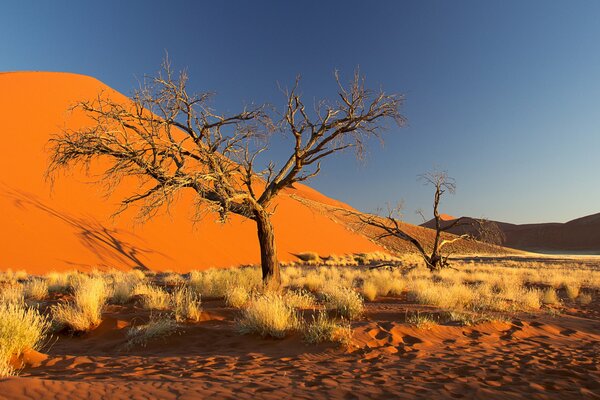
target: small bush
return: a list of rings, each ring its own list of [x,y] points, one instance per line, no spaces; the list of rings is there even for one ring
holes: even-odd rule
[[[308,292],[302,290],[290,290],[285,292],[283,296],[284,302],[290,307],[295,308],[299,308],[304,309],[314,307],[316,303],[315,297]]]
[[[334,342],[343,344],[347,344],[351,341],[352,335],[352,330],[349,323],[345,322],[340,322],[330,319],[324,311],[320,311],[315,319],[314,315],[311,322],[304,324],[303,331],[304,340],[309,343]]]
[[[124,347],[129,348],[136,346],[145,346],[149,340],[167,336],[172,334],[177,331],[178,326],[176,322],[169,317],[162,315],[156,318],[152,318],[147,324],[130,328],[127,334],[128,341]]]
[[[236,308],[240,308],[244,306],[248,301],[250,296],[248,292],[244,287],[235,287],[231,288],[226,292],[225,297],[226,304],[232,307]]]
[[[47,297],[48,293],[48,284],[44,279],[34,278],[24,284],[23,288],[25,297],[29,299],[42,300]]]
[[[425,314],[417,312],[407,315],[406,322],[411,325],[415,326],[420,329],[429,329],[434,325],[438,325],[438,320],[429,314]]]
[[[131,281],[127,280],[117,281],[113,282],[112,291],[110,298],[112,304],[126,304],[130,300],[134,293],[135,283]]]
[[[314,271],[311,271],[305,276],[298,280],[301,285],[308,290],[313,291],[317,291],[321,289],[325,284],[325,280],[323,276]]]
[[[194,293],[188,288],[178,288],[172,295],[172,302],[176,321],[180,322],[187,320],[199,321],[201,316],[202,309],[200,296]]]
[[[242,315],[237,321],[237,325],[240,332],[244,334],[255,333],[264,337],[269,336],[276,338],[282,338],[290,331],[298,328],[299,324],[299,320],[295,311],[286,304],[282,296],[274,294],[265,294],[251,300],[247,307],[242,310]]]
[[[588,305],[591,303],[593,299],[591,294],[587,293],[581,293],[578,297],[577,299],[580,304],[583,305]]]
[[[70,285],[69,274],[67,273],[50,272],[46,275],[46,279],[48,284],[48,291],[51,293],[63,293],[68,290]]]
[[[325,299],[325,304],[328,309],[337,311],[341,316],[350,320],[354,320],[361,316],[364,310],[364,304],[362,298],[357,292],[350,288],[344,287],[331,287],[324,293]]]
[[[100,278],[86,278],[78,280],[75,289],[73,302],[67,302],[58,304],[52,307],[52,313],[55,321],[61,328],[65,326],[75,331],[86,331],[91,329],[100,323],[102,311],[108,297],[108,289],[104,280]]]
[[[146,284],[140,284],[134,288],[134,293],[141,296],[141,304],[143,308],[151,310],[165,310],[169,309],[170,303],[170,298],[169,293],[162,289],[152,285]]]
[[[180,285],[184,283],[185,281],[183,277],[179,274],[175,273],[168,273],[164,276],[163,276],[162,280],[165,285]]]
[[[5,303],[0,305],[0,376],[12,375],[14,372],[9,363],[11,357],[15,355],[20,355],[24,351],[28,349],[38,350],[42,346],[50,327],[50,321],[46,316],[42,315],[36,310],[17,303]]]
[[[568,298],[573,301],[579,296],[580,289],[580,285],[576,283],[570,283],[565,285],[565,290]]]
[[[0,304],[15,303],[23,303],[24,301],[23,286],[20,284],[15,284],[12,286],[4,287],[0,293]]]
[[[372,301],[376,299],[378,293],[376,285],[371,281],[365,281],[363,285],[362,291],[363,295],[367,300]]]
[[[541,295],[541,302],[545,305],[555,305],[560,303],[560,301],[554,288],[550,287],[545,290]]]
[[[390,283],[390,286],[389,295],[394,296],[400,296],[402,293],[405,287],[405,282],[400,279],[395,278],[397,279],[393,279]]]

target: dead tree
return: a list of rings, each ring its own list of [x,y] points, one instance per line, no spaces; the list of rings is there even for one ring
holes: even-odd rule
[[[450,222],[446,223],[442,220],[439,211],[439,204],[444,193],[448,192],[453,194],[456,188],[455,181],[445,172],[434,172],[420,175],[419,179],[426,184],[434,186],[435,190],[434,195],[433,208],[435,236],[429,253],[419,240],[408,233],[402,228],[399,218],[401,209],[398,207],[388,210],[388,215],[384,218],[375,215],[359,216],[361,222],[371,226],[376,227],[384,232],[378,238],[391,237],[397,237],[401,239],[409,241],[417,250],[424,260],[428,269],[433,272],[450,266],[448,259],[451,254],[449,251],[445,251],[446,246],[461,240],[472,239],[472,235],[468,233],[448,238],[443,237],[445,232],[458,226],[465,224],[465,219],[461,217]]]
[[[473,225],[475,233],[474,235],[477,240],[486,243],[494,245],[503,245],[506,240],[506,236],[504,232],[496,222],[489,220],[485,218],[473,219]]]
[[[52,178],[57,172],[78,165],[88,170],[96,159],[105,159],[109,166],[101,175],[109,190],[117,186],[124,179],[136,178],[140,189],[123,199],[116,215],[135,203],[139,205],[139,218],[142,222],[153,216],[161,207],[170,205],[179,191],[185,188],[195,192],[199,212],[213,211],[219,213],[223,222],[231,212],[256,222],[264,285],[277,289],[280,285],[280,275],[276,249],[275,234],[271,221],[274,199],[285,189],[316,176],[320,172],[321,160],[336,153],[353,147],[360,154],[367,138],[380,136],[383,120],[391,119],[401,126],[405,122],[399,111],[403,100],[401,96],[369,91],[364,85],[364,78],[357,72],[348,86],[342,84],[336,71],[335,78],[339,88],[337,101],[322,101],[315,104],[314,111],[307,110],[298,91],[299,78],[291,90],[285,91],[286,103],[281,122],[275,124],[264,106],[250,108],[233,115],[218,114],[209,107],[210,93],[191,94],[186,90],[187,76],[185,72],[174,75],[167,59],[157,77],[146,79],[141,89],[135,92],[131,103],[117,102],[102,94],[92,101],[82,101],[74,107],[82,111],[94,121],[91,127],[72,131],[63,131],[50,140],[51,154],[48,176]],[[289,156],[279,168],[272,162],[262,162],[263,168],[257,167],[259,156],[264,156],[269,149],[269,138],[275,129],[283,130],[291,140]]]

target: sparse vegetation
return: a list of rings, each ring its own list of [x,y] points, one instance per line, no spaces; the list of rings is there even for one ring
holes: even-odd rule
[[[196,294],[187,287],[183,287],[176,290],[172,293],[172,305],[176,321],[180,322],[188,320],[199,321],[201,316],[202,309],[200,296]]]
[[[48,284],[46,280],[38,278],[33,278],[25,283],[23,287],[25,298],[36,300],[40,301],[47,297],[48,293]]]
[[[283,297],[284,301],[289,307],[296,308],[305,309],[313,307],[316,305],[316,301],[315,297],[308,292],[303,290],[289,290],[284,293]]]
[[[545,290],[542,294],[541,298],[541,302],[545,305],[556,305],[560,303],[560,301],[554,288],[550,287]]]
[[[27,307],[24,304],[16,302],[10,302],[6,303],[0,303],[0,377],[11,375],[15,373],[9,363],[11,357],[17,355],[28,349],[39,350],[43,344],[50,327],[50,321],[48,317],[41,314],[35,309]]]
[[[151,340],[171,335],[177,331],[178,326],[175,320],[168,316],[164,315],[160,315],[150,319],[150,321],[146,324],[130,328],[127,334],[127,342],[125,346],[128,349],[137,346],[144,346]]]
[[[306,323],[303,328],[303,336],[305,341],[309,343],[334,342],[342,344],[347,344],[350,342],[352,335],[352,330],[349,323],[345,321],[337,321],[330,318],[325,311],[320,311],[317,315],[312,317],[312,320]]]
[[[134,292],[137,296],[138,294],[141,298],[141,304],[143,308],[151,310],[165,310],[169,309],[171,302],[169,293],[159,287],[149,284],[140,284],[135,287]]]
[[[420,329],[429,329],[433,326],[438,324],[438,319],[431,315],[426,313],[415,312],[413,313],[407,314],[406,318],[406,322],[411,325],[415,326]]]
[[[76,281],[74,290],[73,301],[65,302],[60,303],[52,307],[52,312],[53,318],[59,327],[67,327],[72,330],[80,332],[90,330],[99,324],[101,320],[102,309],[109,295],[109,291],[105,282],[102,278],[79,277]]]
[[[360,317],[364,310],[364,304],[362,298],[354,289],[346,287],[333,286],[327,288],[324,292],[325,300],[325,304],[328,309],[336,311],[340,316],[350,320],[354,320]]]
[[[249,300],[250,296],[246,288],[238,286],[234,286],[226,292],[225,299],[227,304],[232,307],[236,308],[240,308],[244,306]]]
[[[577,301],[578,299],[579,304],[583,305],[587,305],[591,303],[593,299],[592,295],[588,293],[581,293],[578,298]]]
[[[299,318],[295,310],[287,304],[282,296],[275,294],[269,293],[258,296],[252,299],[246,308],[241,311],[241,316],[237,321],[237,325],[240,332],[244,334],[255,333],[264,337],[268,336],[276,338],[282,338],[289,332],[299,328]]]

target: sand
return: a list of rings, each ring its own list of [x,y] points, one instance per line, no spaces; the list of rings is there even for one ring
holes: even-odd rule
[[[165,339],[156,339],[145,346],[124,351],[125,333],[130,325],[143,323],[148,317],[148,312],[131,305],[109,307],[100,326],[91,333],[78,337],[60,336],[52,340],[42,354],[31,353],[25,357],[26,366],[20,376],[0,380],[0,398],[13,399],[132,399],[155,398],[167,399],[218,398],[341,398],[408,398],[548,399],[597,398],[600,391],[600,308],[597,301],[591,305],[568,308],[556,316],[545,313],[513,315],[509,322],[491,322],[470,327],[439,325],[424,330],[405,323],[407,312],[438,313],[436,308],[409,304],[405,298],[384,298],[367,304],[366,318],[353,323],[354,333],[351,347],[346,348],[331,344],[307,345],[296,334],[280,340],[237,334],[233,321],[237,312],[225,307],[221,300],[204,301],[205,321],[184,326],[181,331]]]

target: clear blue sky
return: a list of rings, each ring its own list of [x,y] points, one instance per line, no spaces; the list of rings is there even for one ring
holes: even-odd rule
[[[555,221],[560,222],[600,211],[600,1],[328,1],[187,1],[3,1],[0,16],[0,70],[33,70],[66,71],[92,75],[127,95],[136,86],[136,78],[157,70],[166,49],[177,67],[188,67],[194,91],[218,91],[217,108],[235,111],[246,101],[280,103],[283,99],[275,84],[290,85],[298,72],[303,75],[303,93],[309,98],[336,95],[331,72],[337,68],[347,76],[359,65],[371,86],[406,95],[404,111],[409,127],[387,131],[385,148],[374,142],[365,163],[356,162],[350,153],[327,160],[321,175],[309,184],[330,196],[367,211],[404,198],[407,221],[419,222],[413,211],[421,207],[429,211],[432,191],[416,181],[416,175],[438,166],[457,179],[458,192],[443,203],[443,211],[455,215],[480,216],[517,223]]]

